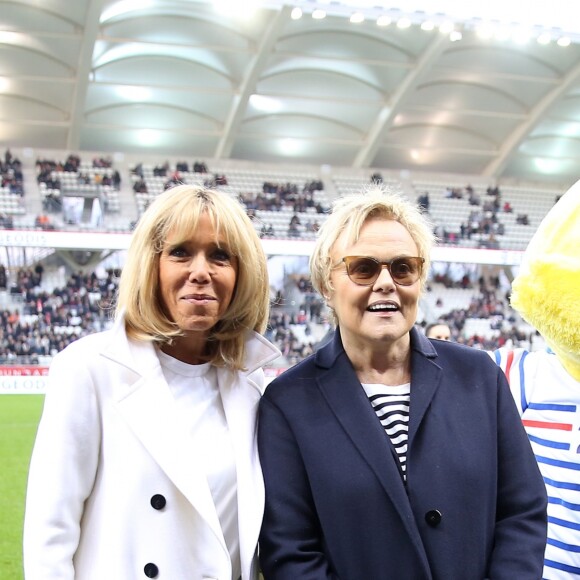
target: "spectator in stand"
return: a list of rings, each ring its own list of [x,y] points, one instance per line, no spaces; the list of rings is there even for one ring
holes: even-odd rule
[[[133,185],[133,189],[135,193],[146,193],[148,192],[148,188],[146,182],[143,178],[139,178]]]
[[[182,181],[181,176],[177,170],[172,173],[172,174],[170,178],[164,185],[164,189],[166,189],[174,187],[174,186],[182,184]]]
[[[472,188],[470,192],[469,193],[469,197],[468,201],[470,205],[478,206],[481,205],[481,197]]]
[[[162,165],[158,165],[154,167],[153,171],[153,175],[155,176],[162,177],[166,177],[167,173],[170,169],[170,166],[168,161],[167,161]]]
[[[484,353],[446,341],[431,341],[415,328],[419,299],[427,276],[433,236],[431,227],[417,207],[403,197],[377,188],[338,200],[322,228],[310,261],[312,281],[331,309],[338,327],[330,343],[271,382],[259,404],[258,440],[266,490],[266,506],[260,541],[260,560],[267,580],[362,578],[376,580],[434,578],[449,580],[537,580],[541,577],[543,548],[546,540],[546,492],[504,375]]]
[[[24,196],[23,181],[22,165],[19,159],[13,156],[10,150],[7,149],[4,156],[4,163],[0,158],[0,187],[8,188],[11,194],[20,196]]]
[[[53,230],[54,228],[53,224],[52,224],[50,219],[47,215],[43,213],[44,214],[39,214],[35,219],[35,226],[40,228],[44,230]]]
[[[262,224],[260,235],[262,237],[273,237],[275,236],[275,232],[273,227],[272,224]]]
[[[266,260],[260,241],[242,207],[229,194],[182,185],[159,195],[139,221],[134,231],[120,283],[114,328],[76,341],[52,360],[44,409],[31,458],[24,529],[24,566],[27,579],[147,578],[257,578],[256,546],[262,517],[264,493],[256,446],[256,409],[265,382],[262,367],[280,353],[258,333],[264,331],[268,317],[269,290]]]
[[[112,176],[112,184],[115,189],[118,190],[120,189],[121,181],[121,176],[119,171],[115,169]]]
[[[143,163],[139,163],[131,170],[132,174],[136,175],[142,179],[144,178]]]
[[[290,237],[300,237],[301,233],[299,228],[297,224],[295,223],[290,222],[287,234]]]
[[[13,229],[14,225],[12,216],[2,212],[1,214],[0,212],[0,228],[7,229]]]
[[[451,199],[462,199],[463,197],[463,192],[462,188],[454,187],[447,187],[445,193],[445,197]]]
[[[516,223],[522,225],[529,225],[529,219],[527,214],[518,214],[516,218]]]
[[[436,322],[428,324],[425,328],[425,334],[427,338],[432,338],[440,340],[451,341],[451,330],[448,324],[443,322]]]
[[[429,192],[425,191],[423,194],[418,196],[417,199],[417,203],[420,209],[425,212],[429,212],[430,206],[430,201]]]

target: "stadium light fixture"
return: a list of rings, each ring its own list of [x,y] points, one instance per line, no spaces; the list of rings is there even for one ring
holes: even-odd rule
[[[291,18],[294,20],[298,20],[302,17],[303,13],[301,8],[299,7],[294,7],[291,12]]]
[[[551,11],[542,10],[541,3],[533,3],[527,6],[524,12],[517,3],[511,3],[504,0],[487,0],[483,3],[458,2],[454,0],[409,0],[404,3],[404,8],[388,7],[387,3],[380,3],[374,0],[255,0],[265,7],[272,8],[293,7],[292,17],[296,18],[294,10],[299,8],[303,14],[309,14],[316,19],[328,17],[344,17],[359,25],[362,13],[365,21],[371,21],[382,27],[395,22],[399,28],[407,28],[413,24],[427,31],[437,28],[445,34],[451,34],[452,30],[460,31],[464,36],[467,31],[476,31],[479,37],[501,41],[512,40],[523,43],[525,37],[515,32],[523,27],[532,32],[530,38],[542,38],[543,44],[548,34],[552,42],[561,37],[560,46],[566,46],[572,43],[580,43],[580,21],[577,17],[576,3],[569,0],[551,0]],[[458,35],[454,35],[454,39],[458,40]]]
[[[548,33],[542,33],[537,37],[537,41],[539,44],[546,45],[550,43],[552,39],[550,34]]]

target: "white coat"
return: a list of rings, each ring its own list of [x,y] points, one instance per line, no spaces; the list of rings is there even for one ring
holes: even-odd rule
[[[31,460],[24,527],[24,567],[26,580],[134,580],[152,578],[163,580],[232,579],[231,563],[207,480],[197,458],[198,452],[178,419],[177,410],[152,344],[128,340],[122,319],[111,330],[81,338],[56,356],[51,366],[45,404]],[[216,373],[236,460],[238,512],[242,580],[257,579],[256,546],[263,514],[264,490],[256,443],[256,410],[265,385],[261,367],[280,355],[276,348],[256,333],[248,334],[246,371],[234,372],[219,368]]]

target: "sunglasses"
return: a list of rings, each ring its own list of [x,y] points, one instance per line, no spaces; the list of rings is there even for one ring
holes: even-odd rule
[[[380,261],[372,257],[356,256],[347,256],[342,259],[346,267],[346,271],[348,276],[351,281],[358,285],[365,286],[369,286],[375,283],[381,273],[382,269],[386,267],[393,280],[397,285],[408,286],[413,284],[418,281],[421,275],[425,259],[421,257],[398,257],[388,261]]]

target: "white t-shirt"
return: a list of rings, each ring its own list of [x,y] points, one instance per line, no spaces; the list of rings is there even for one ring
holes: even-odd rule
[[[237,580],[241,574],[241,563],[240,559],[237,496],[237,483],[235,459],[229,430],[218,386],[216,368],[209,363],[193,365],[182,362],[156,349],[163,373],[178,408],[178,414],[194,442],[202,458],[207,479],[232,563],[232,578]]]

